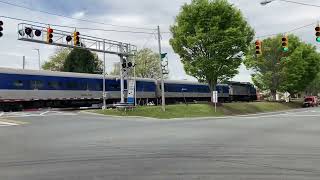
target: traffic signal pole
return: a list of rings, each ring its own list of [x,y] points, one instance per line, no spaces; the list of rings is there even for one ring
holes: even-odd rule
[[[164,84],[164,80],[162,68],[162,58],[161,45],[161,41],[160,26],[157,27],[158,35],[158,39],[159,55],[159,61],[160,59],[159,66],[161,74],[161,93],[162,101],[161,99],[162,105],[162,111],[165,111],[165,95]]]

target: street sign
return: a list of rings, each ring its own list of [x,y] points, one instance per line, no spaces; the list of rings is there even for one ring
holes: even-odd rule
[[[213,91],[212,94],[213,92],[212,101],[214,103],[215,107],[215,113],[216,111],[216,106],[218,102],[218,91]]]
[[[290,102],[290,93],[286,92],[284,94],[285,103],[286,101],[287,103]]]
[[[218,101],[218,92],[216,91],[211,92],[213,93],[212,100],[213,103],[217,103]]]
[[[132,104],[134,104],[134,100],[135,86],[135,80],[128,80],[128,92],[127,99],[127,103]]]

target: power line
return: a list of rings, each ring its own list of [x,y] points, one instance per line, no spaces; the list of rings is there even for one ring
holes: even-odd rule
[[[92,30],[96,31],[113,32],[127,33],[140,34],[154,34],[154,32],[138,31],[121,30],[109,29],[90,28],[82,27],[69,26],[53,24],[45,23],[37,21],[26,20],[24,19],[12,17],[6,16],[2,16],[0,15],[1,18],[3,18],[15,20],[22,21],[30,23],[34,23],[44,25],[48,25],[56,27],[60,27],[67,28],[75,29]]]
[[[88,28],[76,27],[76,29],[90,30],[97,31],[113,32],[129,33],[140,34],[156,34],[153,32],[137,31],[119,30],[107,29],[92,28]]]
[[[126,28],[137,29],[150,30],[154,30],[156,29],[146,28],[136,27],[126,26],[111,24],[95,21],[90,20],[86,19],[75,18],[68,16],[60,14],[50,12],[37,9],[36,9],[21,5],[9,2],[0,0],[0,3],[8,5],[25,9],[32,11],[35,11],[47,14],[61,17],[76,20],[90,23],[97,24],[110,26]]]
[[[308,27],[315,24],[314,22],[309,24],[308,24],[298,27],[292,29],[285,32],[279,33],[268,34],[259,36],[256,36],[256,38],[258,38],[269,37],[274,36],[278,34],[282,34],[289,33],[300,30],[301,29]]]
[[[306,6],[317,7],[318,7],[319,9],[320,5],[309,4],[300,2],[293,1],[287,0],[277,0],[280,1],[290,3],[302,5]]]

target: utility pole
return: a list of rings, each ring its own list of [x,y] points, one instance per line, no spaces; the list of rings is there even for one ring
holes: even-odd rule
[[[106,55],[104,51],[103,53],[103,104],[102,108],[103,110],[106,109],[106,90],[105,88],[106,86],[105,81],[106,71],[105,67],[106,69]],[[103,49],[105,52],[105,41],[104,39],[103,45]]]
[[[162,111],[165,111],[165,97],[164,82],[162,67],[162,59],[161,44],[161,40],[160,27],[158,24],[157,28],[158,34],[158,39],[159,55],[159,61],[160,59],[159,66],[161,74],[161,93],[162,101],[161,99],[162,105]]]
[[[123,55],[120,55],[120,89],[121,87],[120,91],[121,95],[120,93],[121,100],[120,98],[120,103],[124,103],[124,71],[123,73],[124,67],[123,69],[122,65],[124,61]],[[123,45],[121,42],[120,47],[120,51],[122,54],[123,50]]]
[[[36,48],[33,50],[36,50],[38,53],[38,60],[39,70],[41,70],[41,65],[40,54],[40,50]]]
[[[22,65],[23,69],[25,69],[25,56],[23,56],[23,65],[22,63],[23,67]]]

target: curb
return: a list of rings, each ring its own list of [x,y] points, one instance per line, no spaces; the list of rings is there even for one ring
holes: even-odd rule
[[[256,113],[239,115],[229,116],[223,116],[199,117],[191,117],[175,118],[165,119],[149,117],[139,116],[124,116],[110,115],[106,115],[92,112],[84,111],[80,111],[80,113],[88,114],[93,115],[108,117],[118,118],[122,119],[127,118],[141,118],[145,119],[162,121],[167,120],[167,121],[174,120],[199,120],[218,119],[236,118],[247,117],[252,117],[264,115],[276,115],[284,113],[295,112],[302,112],[310,110],[311,109],[295,108],[297,109],[293,109],[278,111],[268,112],[260,113]]]
[[[139,118],[155,120],[167,120],[165,119],[155,118],[151,117],[137,116],[125,116],[109,115],[101,114],[92,112],[84,111],[80,111],[79,113],[94,115],[98,116],[111,117],[123,119],[124,118],[129,118],[127,117],[132,118]],[[171,119],[166,119],[169,120]]]

